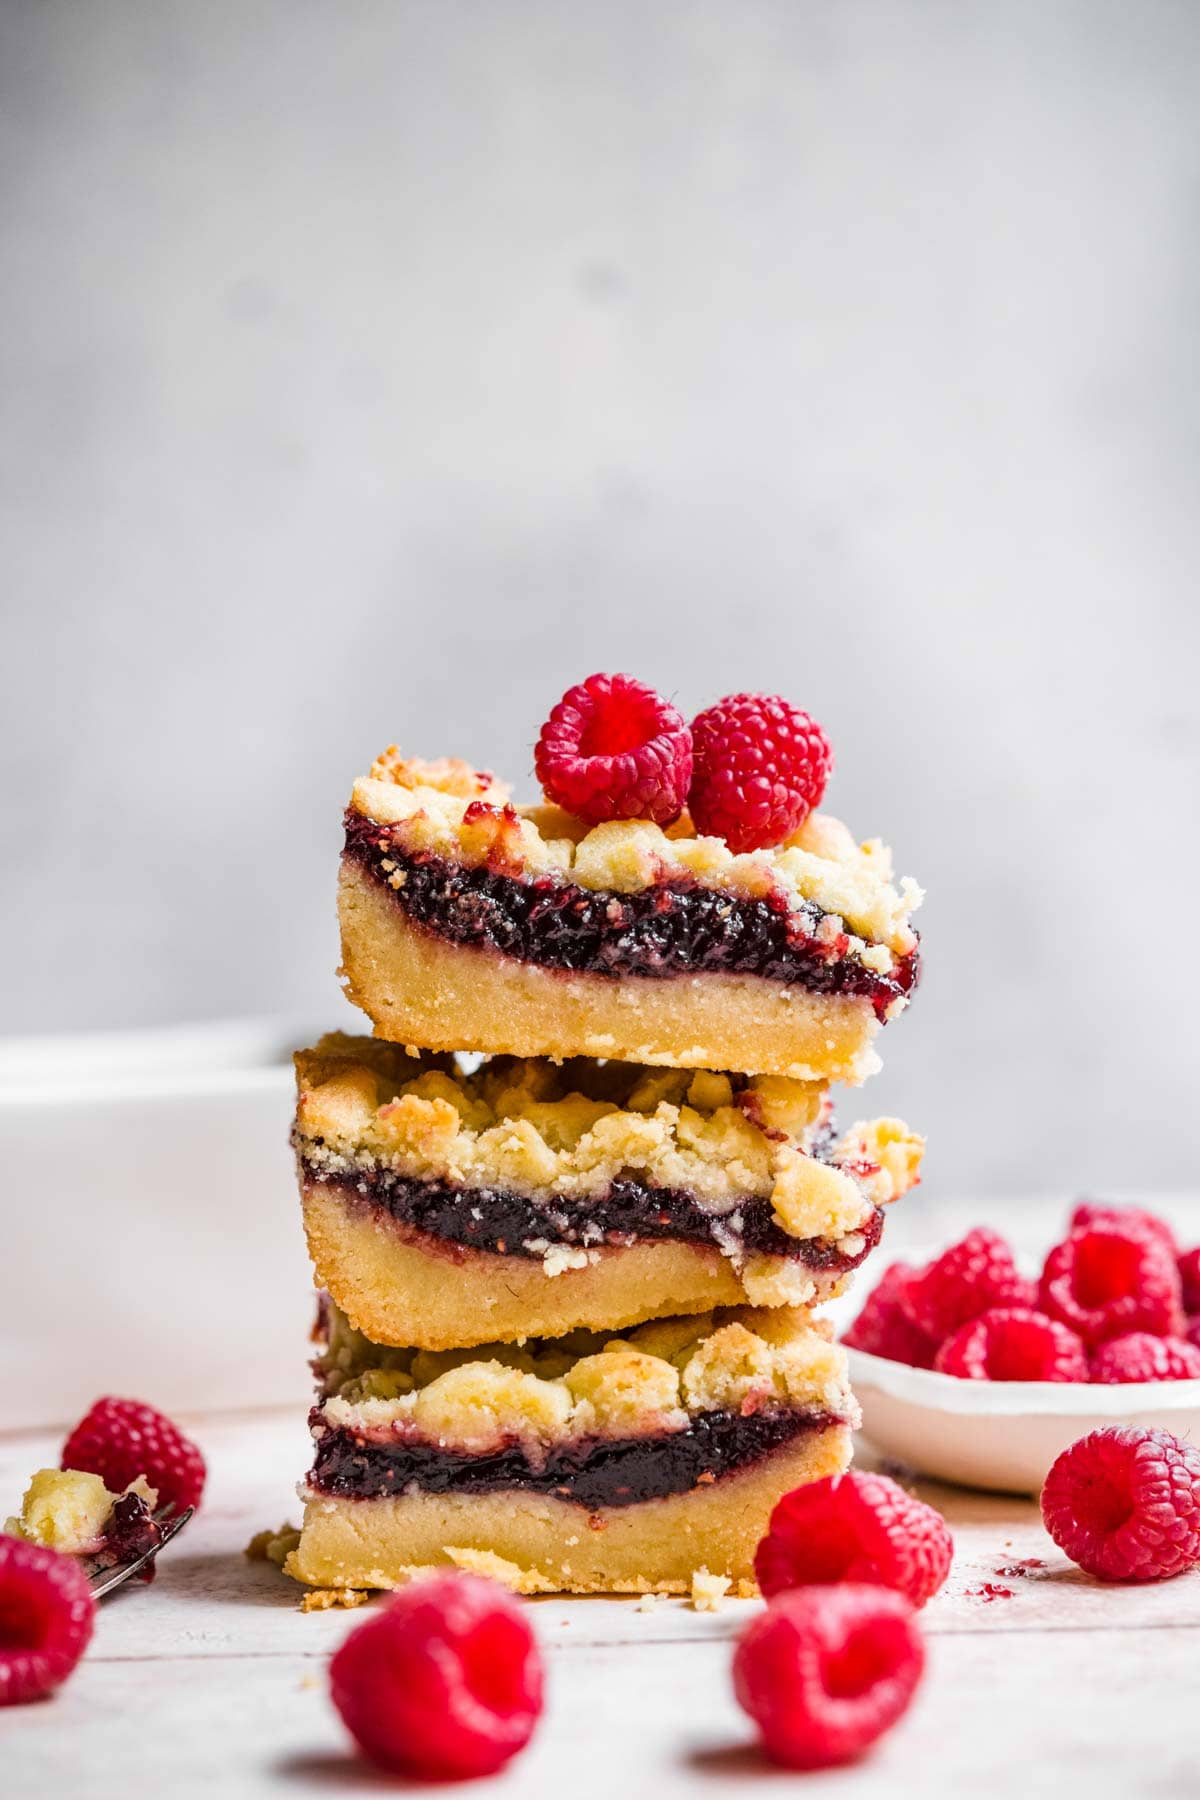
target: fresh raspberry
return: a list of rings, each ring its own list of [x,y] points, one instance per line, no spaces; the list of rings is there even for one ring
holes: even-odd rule
[[[1087,1352],[1080,1338],[1071,1329],[1030,1308],[995,1308],[964,1325],[941,1345],[934,1366],[941,1373],[967,1379],[996,1381],[1087,1382],[1089,1371]]]
[[[548,799],[592,825],[615,819],[645,819],[664,826],[675,820],[683,809],[693,769],[692,735],[680,712],[651,688],[623,674],[595,674],[565,693],[542,728],[535,751],[535,770]]]
[[[142,1474],[158,1493],[158,1505],[179,1509],[199,1506],[206,1479],[206,1466],[199,1448],[165,1416],[147,1405],[132,1400],[107,1397],[98,1400],[69,1436],[63,1448],[61,1467],[99,1474],[110,1489],[120,1492]]]
[[[1075,1442],[1057,1458],[1048,1475],[1041,1496],[1042,1517],[1053,1540],[1073,1562],[1098,1578],[1120,1582],[1162,1579],[1179,1574],[1200,1560],[1200,1450],[1163,1430],[1121,1425],[1096,1431]]]
[[[1068,1227],[1069,1233],[1088,1228],[1097,1223],[1106,1221],[1140,1229],[1161,1240],[1174,1256],[1178,1256],[1178,1245],[1173,1230],[1167,1222],[1158,1216],[1140,1208],[1095,1202],[1080,1202],[1073,1208]]]
[[[805,713],[778,696],[742,693],[724,697],[693,720],[694,769],[688,803],[693,822],[700,833],[722,837],[735,853],[774,846],[798,829],[823,796],[833,763],[831,748],[820,726]]]
[[[913,1606],[921,1607],[944,1583],[952,1559],[953,1541],[942,1515],[884,1475],[853,1470],[841,1476],[826,1478],[791,1491],[777,1503],[756,1553],[754,1572],[765,1597],[806,1585],[845,1582],[875,1583],[900,1591]]]
[[[1040,1309],[1073,1329],[1091,1349],[1107,1339],[1141,1331],[1159,1335],[1181,1336],[1184,1328],[1180,1278],[1175,1259],[1160,1239],[1140,1228],[1112,1219],[1103,1218],[1071,1235],[1048,1253],[1040,1284]]]
[[[903,1311],[901,1297],[916,1272],[912,1265],[897,1260],[888,1266],[867,1296],[861,1309],[842,1339],[844,1345],[893,1361],[921,1368],[932,1368],[938,1343],[915,1327]]]
[[[1181,1280],[1183,1307],[1189,1315],[1200,1313],[1200,1246],[1180,1255],[1178,1259],[1178,1267]]]
[[[70,1556],[0,1534],[0,1706],[34,1700],[56,1688],[74,1669],[91,1637],[96,1604],[82,1567]]]
[[[495,1584],[475,1576],[449,1572],[417,1581],[347,1636],[330,1663],[332,1697],[343,1721],[364,1752],[382,1767],[421,1779],[463,1779],[495,1773],[528,1742],[542,1709],[542,1664],[536,1640],[519,1606]]]
[[[1010,1247],[996,1232],[978,1226],[914,1276],[901,1297],[901,1304],[910,1321],[939,1344],[965,1323],[996,1307],[1033,1307],[1035,1300],[1034,1284],[1018,1274]]]
[[[794,1589],[772,1602],[739,1639],[732,1666],[736,1700],[755,1722],[768,1755],[788,1768],[809,1769],[844,1763],[860,1755],[904,1714],[924,1671],[924,1643],[911,1609],[902,1595],[880,1586],[848,1584]]]
[[[1188,1342],[1200,1348],[1200,1314],[1188,1320],[1185,1334]]]
[[[1093,1357],[1090,1380],[1095,1383],[1115,1384],[1200,1378],[1200,1349],[1184,1338],[1159,1337],[1143,1332],[1137,1332],[1103,1342]]]

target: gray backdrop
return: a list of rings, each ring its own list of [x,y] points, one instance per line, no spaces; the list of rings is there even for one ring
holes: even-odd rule
[[[369,0],[35,3],[0,3],[0,592],[3,602],[4,1028],[23,1032],[265,1012],[337,1017],[332,891],[341,807],[352,777],[388,739],[427,754],[458,752],[525,777],[538,724],[565,685],[594,668],[628,667],[692,709],[737,686],[779,687],[824,720],[838,753],[830,804],[927,884],[928,979],[870,1095],[929,1129],[931,1188],[1194,1186],[1197,831],[1197,368],[1200,7],[1169,3],[739,0],[686,4]]]

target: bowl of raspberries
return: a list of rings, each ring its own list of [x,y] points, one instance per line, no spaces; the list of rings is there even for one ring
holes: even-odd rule
[[[1036,1492],[1059,1453],[1086,1432],[1119,1422],[1156,1427],[1200,1439],[1200,1248],[1183,1249],[1166,1221],[1140,1208],[1082,1202],[1071,1213],[1064,1237],[1051,1247],[1038,1274],[1024,1273],[1002,1235],[979,1226],[921,1267],[897,1261],[886,1267],[844,1335],[866,1434],[881,1452],[939,1478],[972,1487],[1019,1493]]]

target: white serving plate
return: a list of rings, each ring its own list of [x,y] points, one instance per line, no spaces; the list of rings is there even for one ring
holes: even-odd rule
[[[0,1207],[7,1274],[0,1316],[0,1358],[5,1371],[0,1430],[72,1421],[102,1392],[125,1394],[181,1411],[307,1401],[312,1292],[288,1139],[294,1089],[289,1051],[317,1035],[308,1022],[238,1021],[212,1025],[109,1034],[0,1040]]]
[[[1164,1428],[1178,1436],[1200,1441],[1200,1380],[1118,1385],[973,1381],[913,1368],[850,1348],[851,1382],[863,1410],[863,1433],[880,1452],[925,1474],[973,1488],[1024,1494],[1038,1493],[1051,1464],[1065,1448],[1091,1431],[1120,1423]]]

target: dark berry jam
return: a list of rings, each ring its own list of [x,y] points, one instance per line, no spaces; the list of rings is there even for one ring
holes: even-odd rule
[[[411,1178],[383,1168],[331,1175],[302,1157],[304,1178],[338,1189],[344,1197],[380,1208],[399,1223],[453,1245],[503,1255],[538,1259],[547,1246],[593,1247],[624,1246],[638,1240],[683,1240],[730,1253],[751,1252],[792,1258],[820,1271],[851,1271],[876,1247],[882,1233],[883,1213],[876,1207],[859,1228],[864,1245],[854,1256],[844,1255],[832,1241],[796,1239],[775,1223],[770,1199],[751,1196],[724,1215],[706,1211],[694,1195],[682,1190],[648,1187],[635,1180],[616,1180],[604,1194],[559,1206],[514,1192],[492,1188],[464,1188],[449,1182]],[[528,1242],[540,1243],[541,1249],[526,1249]]]
[[[382,885],[413,922],[457,944],[488,947],[504,955],[548,968],[613,977],[663,978],[702,971],[752,975],[815,992],[870,999],[878,1017],[916,986],[920,960],[915,950],[896,964],[891,976],[879,975],[845,952],[845,937],[825,945],[816,936],[826,915],[812,901],[790,906],[782,896],[754,900],[677,879],[628,894],[588,889],[545,875],[529,882],[485,865],[468,868],[433,855],[410,854],[395,847],[389,829],[349,809],[345,817],[345,853]],[[394,872],[404,877],[397,889],[388,878]]]
[[[115,1501],[104,1527],[104,1541],[101,1551],[94,1561],[98,1568],[116,1567],[135,1560],[147,1552],[157,1549],[162,1540],[161,1528],[152,1515],[144,1499],[138,1493],[125,1493]],[[141,1574],[141,1579],[152,1581],[156,1566],[152,1560]]]
[[[578,1439],[549,1450],[541,1467],[534,1467],[516,1442],[485,1455],[468,1455],[419,1439],[371,1439],[341,1427],[322,1428],[319,1408],[312,1416],[318,1446],[309,1485],[324,1494],[365,1499],[407,1491],[488,1493],[516,1489],[554,1495],[591,1509],[622,1506],[688,1491],[744,1469],[774,1451],[843,1421],[817,1410],[766,1408],[748,1415],[722,1410],[694,1415],[684,1430],[630,1439]]]

